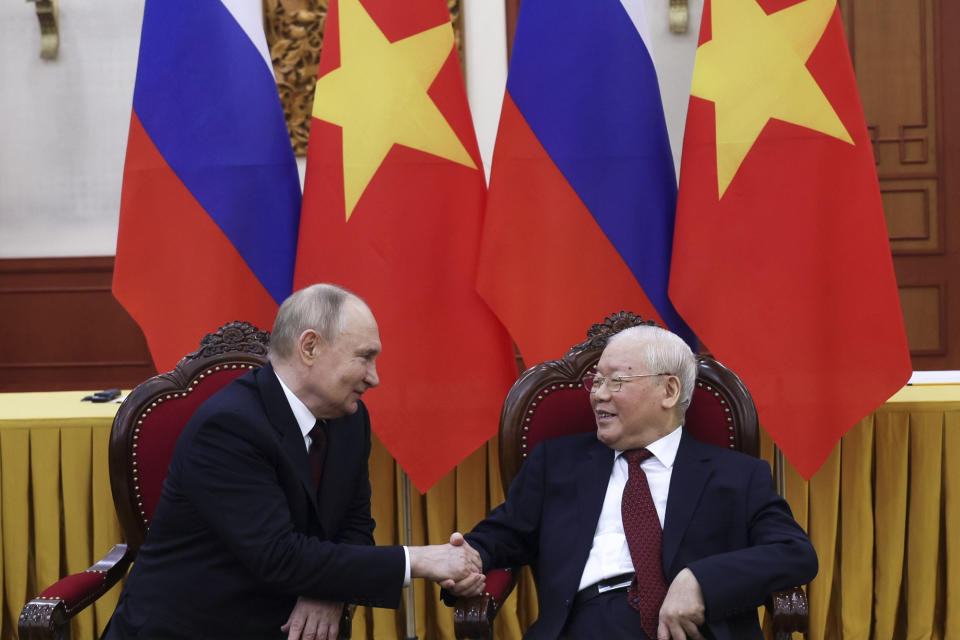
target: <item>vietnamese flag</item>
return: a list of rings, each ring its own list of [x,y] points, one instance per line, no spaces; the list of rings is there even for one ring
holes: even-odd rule
[[[507,332],[475,292],[474,284],[485,184],[449,15],[443,0],[342,0],[331,2],[315,96],[295,276],[296,288],[323,280],[345,286],[367,300],[378,321],[384,350],[377,363],[382,385],[367,395],[374,430],[422,493],[496,432],[502,401],[517,372]]]
[[[804,478],[812,477],[843,434],[907,383],[911,367],[873,157],[836,0],[728,0],[712,3],[706,0],[684,140],[669,294],[679,312],[713,353],[741,376],[755,398],[761,423]]]

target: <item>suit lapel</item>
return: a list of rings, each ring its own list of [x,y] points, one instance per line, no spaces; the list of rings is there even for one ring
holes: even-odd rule
[[[268,418],[278,435],[280,449],[288,460],[310,497],[314,509],[318,510],[316,490],[314,486],[310,464],[302,433],[281,386],[273,370],[272,365],[268,363],[254,374],[256,379]]]
[[[663,536],[663,564],[668,580],[672,578],[670,571],[676,553],[698,504],[701,493],[712,472],[713,467],[709,453],[684,429],[674,463],[669,489]]]

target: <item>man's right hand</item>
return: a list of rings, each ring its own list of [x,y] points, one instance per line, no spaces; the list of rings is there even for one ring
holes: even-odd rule
[[[467,544],[460,533],[456,532],[451,535],[449,544],[418,547],[409,547],[411,578],[424,578],[436,581],[447,587],[474,576],[473,582],[467,584],[474,584],[478,573],[482,579],[482,564],[479,554]]]

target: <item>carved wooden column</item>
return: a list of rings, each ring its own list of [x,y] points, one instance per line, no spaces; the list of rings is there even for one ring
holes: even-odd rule
[[[296,155],[304,156],[306,152],[315,87],[326,19],[329,4],[328,0],[264,0],[264,17],[266,34],[289,133]],[[446,0],[453,25],[456,45],[463,61],[463,34],[461,0]]]

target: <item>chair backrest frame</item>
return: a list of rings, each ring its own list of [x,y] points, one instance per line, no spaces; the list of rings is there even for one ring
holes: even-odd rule
[[[570,394],[577,394],[575,411],[564,411],[559,420],[565,423],[550,437],[595,429],[587,393],[581,382],[583,376],[596,368],[598,360],[610,337],[628,327],[657,324],[630,312],[621,311],[608,317],[604,322],[591,326],[586,340],[573,347],[560,359],[534,365],[521,375],[507,394],[501,415],[499,448],[501,478],[504,489],[508,488],[533,446],[545,437],[536,431],[537,412],[552,411],[551,418],[558,416],[556,408],[548,409],[549,403],[560,404],[559,396],[566,395],[568,408]],[[759,453],[759,425],[755,406],[748,390],[738,376],[709,355],[696,355],[697,375],[693,401],[687,413],[687,423],[699,408],[715,414],[709,426],[711,442],[747,453],[756,457]],[[696,437],[702,425],[686,424]]]
[[[154,505],[146,504],[144,482],[156,482],[158,478],[142,479],[140,473],[140,444],[145,431],[152,427],[151,417],[161,404],[182,402],[202,386],[202,395],[209,396],[246,371],[261,367],[266,363],[270,334],[249,323],[237,321],[223,326],[219,330],[204,337],[198,350],[182,358],[172,371],[156,375],[137,386],[122,403],[113,422],[109,446],[109,463],[111,487],[119,521],[123,531],[129,555],[135,554],[145,539]],[[171,432],[170,437],[178,435],[187,422],[185,418],[175,433]],[[159,486],[152,493],[159,496]]]

